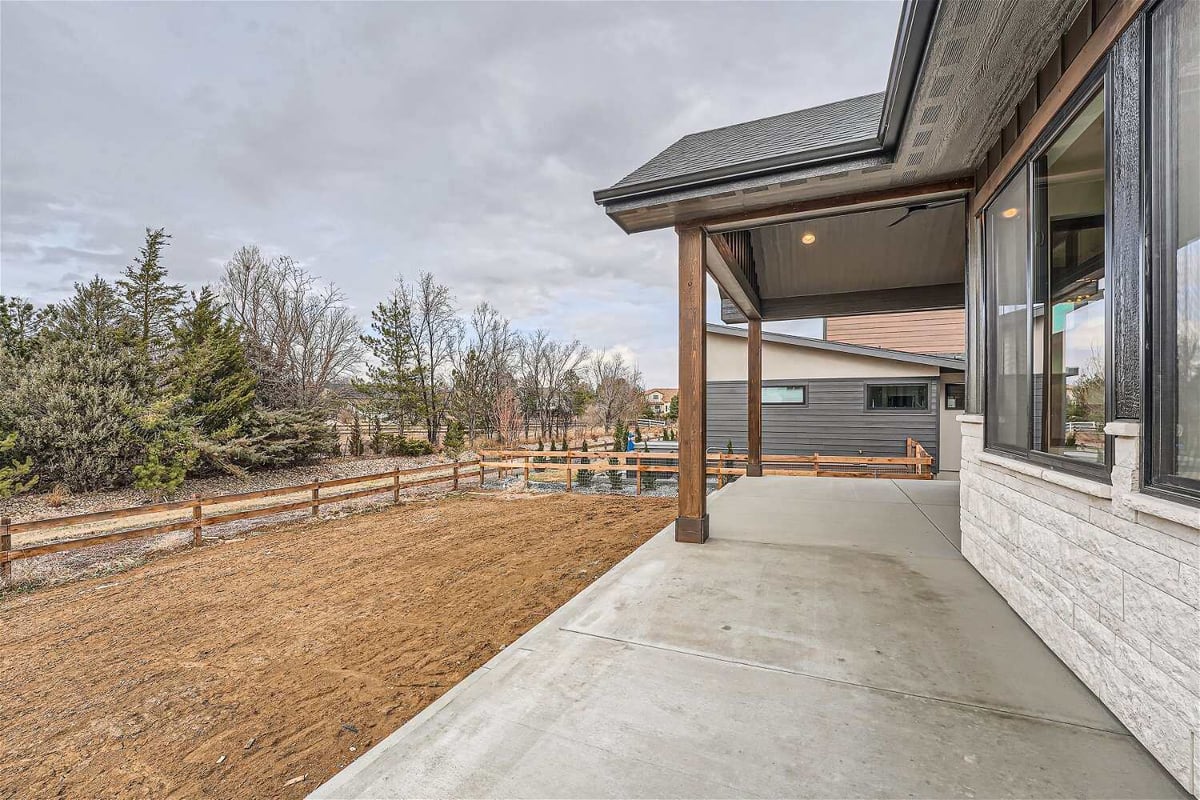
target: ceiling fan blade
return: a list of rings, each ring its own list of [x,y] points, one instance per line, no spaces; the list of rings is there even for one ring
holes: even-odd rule
[[[913,208],[909,208],[904,215],[894,221],[885,227],[891,228],[899,224],[904,221],[911,216],[914,212]]]
[[[889,224],[887,227],[894,227],[905,220],[916,212],[928,210],[950,205],[961,202],[959,199],[950,199],[945,201],[917,204],[906,207],[906,213],[901,217]]]

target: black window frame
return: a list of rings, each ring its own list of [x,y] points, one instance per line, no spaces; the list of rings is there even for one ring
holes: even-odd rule
[[[865,413],[876,414],[922,414],[936,411],[938,406],[934,381],[927,380],[894,379],[896,380],[875,380],[864,382],[863,407]],[[925,406],[918,408],[873,408],[870,403],[870,396],[872,389],[880,387],[893,387],[896,386],[917,386],[926,388]]]
[[[762,384],[760,391],[760,403],[764,408],[771,407],[804,407],[808,405],[810,393],[808,383],[803,383],[788,382],[786,383],[780,383]],[[785,401],[769,402],[764,399],[763,396],[767,389],[773,388],[794,389],[801,389],[803,393],[803,401]]]
[[[1028,204],[1026,282],[1029,382],[1029,427],[1025,449],[993,441],[990,425],[985,425],[985,450],[1103,483],[1110,483],[1114,456],[1113,437],[1105,434],[1105,456],[1102,463],[1089,464],[1037,449],[1041,444],[1034,441],[1034,431],[1040,429],[1044,440],[1046,427],[1045,378],[1045,329],[1041,338],[1034,335],[1036,312],[1034,300],[1035,260],[1042,256],[1035,223],[1041,210],[1036,187],[1035,164],[1100,90],[1104,90],[1105,118],[1105,280],[1111,286],[1112,249],[1110,245],[1112,226],[1112,94],[1106,82],[1111,51],[1101,58],[1006,177],[980,214],[982,268],[983,272],[983,312],[985,319],[985,381],[984,416],[988,420],[987,399],[994,390],[996,356],[995,329],[991,299],[994,295],[994,272],[988,262],[988,212],[1004,190],[1017,180],[1025,181]],[[1114,420],[1113,321],[1113,303],[1106,288],[1105,318],[1105,423]],[[1040,425],[1035,425],[1037,376],[1042,378],[1043,399]],[[1034,369],[1036,348],[1042,348],[1043,363],[1040,371]]]
[[[1142,489],[1145,493],[1188,505],[1200,506],[1200,481],[1161,470],[1161,450],[1173,436],[1161,422],[1163,415],[1160,405],[1168,393],[1177,398],[1177,379],[1164,386],[1157,380],[1166,376],[1158,367],[1161,362],[1174,360],[1165,356],[1167,342],[1159,326],[1164,316],[1175,317],[1177,291],[1167,294],[1163,289],[1165,268],[1175,268],[1175,258],[1166,258],[1165,241],[1155,217],[1157,192],[1163,185],[1158,179],[1158,165],[1154,159],[1154,121],[1156,116],[1154,76],[1155,60],[1160,55],[1154,48],[1154,13],[1167,3],[1160,0],[1143,9],[1145,23],[1142,32],[1143,61],[1141,105],[1143,178],[1142,182],[1144,255],[1143,335],[1144,339],[1143,358],[1142,448],[1141,457]]]
[[[966,383],[949,382],[945,384],[945,390],[943,393],[943,409],[947,411],[957,411],[961,413],[966,413]],[[952,392],[950,391],[952,387],[957,387],[955,394],[960,397],[961,405],[952,408],[948,405]]]

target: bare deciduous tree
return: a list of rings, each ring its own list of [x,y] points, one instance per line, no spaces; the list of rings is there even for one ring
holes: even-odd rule
[[[325,403],[330,384],[342,378],[358,364],[363,353],[359,324],[340,291],[332,285],[320,286],[312,275],[285,255],[266,261],[255,246],[240,248],[227,265],[221,281],[221,292],[227,311],[242,328],[247,339],[247,351],[260,377],[259,396],[270,407],[310,409]]]
[[[626,363],[622,354],[599,351],[588,361],[587,368],[596,419],[607,434],[615,422],[635,419],[640,410],[643,397],[642,376],[636,365]]]
[[[409,284],[399,278],[397,288],[408,311],[409,335],[413,343],[415,364],[419,394],[418,410],[425,423],[428,440],[434,444],[446,411],[448,388],[446,371],[451,364],[462,334],[462,324],[455,311],[452,295],[447,287],[436,282],[431,273],[423,272],[415,283]]]

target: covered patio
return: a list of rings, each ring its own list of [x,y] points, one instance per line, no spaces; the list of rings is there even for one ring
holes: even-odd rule
[[[318,798],[441,797],[819,797],[884,796],[1184,797],[1188,796],[958,553],[958,484],[949,483],[835,478],[741,478],[709,497],[710,539],[705,547],[677,547],[671,526],[313,794]]]

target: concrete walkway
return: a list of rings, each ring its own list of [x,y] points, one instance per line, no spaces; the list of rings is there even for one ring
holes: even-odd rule
[[[703,546],[677,545],[665,530],[537,627],[318,790],[317,798],[471,797],[1188,797],[957,552],[958,485],[952,482],[767,477],[740,480],[711,497],[711,541]]]

